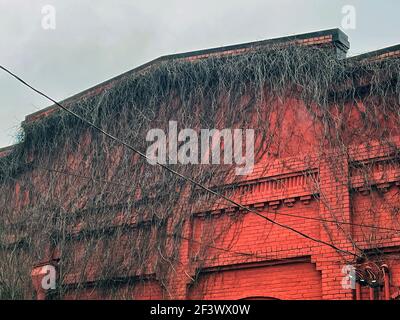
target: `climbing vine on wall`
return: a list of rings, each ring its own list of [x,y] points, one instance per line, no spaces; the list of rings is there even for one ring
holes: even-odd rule
[[[154,274],[167,294],[171,291],[171,275],[179,266],[181,244],[188,239],[184,229],[185,223],[206,203],[210,205],[223,201],[212,195],[206,196],[195,187],[159,167],[151,165],[134,153],[94,130],[62,110],[58,110],[41,119],[23,124],[21,137],[9,155],[0,159],[0,298],[31,298],[30,272],[33,265],[39,261],[48,259],[50,253],[58,257],[60,284],[56,297],[61,298],[70,290],[71,274],[75,277],[73,282],[79,290],[86,282],[93,282],[111,298],[129,298],[129,292],[115,290],[122,278],[133,285],[142,274]],[[312,120],[316,139],[314,150],[319,157],[327,159],[332,171],[341,176],[344,170],[335,157],[326,156],[332,149],[348,158],[350,145],[377,140],[387,148],[391,163],[398,164],[399,156],[393,139],[398,133],[400,114],[399,60],[362,61],[355,58],[339,60],[330,48],[287,46],[247,52],[232,56],[216,56],[190,61],[184,59],[161,62],[135,73],[125,76],[97,94],[75,99],[67,107],[113,135],[143,151],[147,149],[146,134],[152,127],[167,130],[169,120],[176,120],[180,129],[254,128],[257,136],[256,153],[258,161],[290,155],[288,141],[278,139],[286,121],[284,111],[289,100],[296,100]],[[197,241],[198,253],[193,263],[199,272],[205,260],[217,258],[216,250],[210,255],[210,248],[230,230],[240,230],[241,216],[232,215],[222,229],[216,229],[213,223],[208,224]],[[177,165],[170,165],[175,170],[209,187],[222,185],[232,177],[232,165]],[[367,184],[372,184],[371,170],[358,164]],[[398,203],[390,203],[392,212],[397,212]]]

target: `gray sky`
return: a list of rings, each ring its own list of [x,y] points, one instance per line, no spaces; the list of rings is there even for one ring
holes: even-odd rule
[[[134,0],[0,0],[0,63],[18,74],[54,98],[61,100],[161,55],[253,41],[337,27],[341,27],[343,18],[342,7],[351,4],[356,10],[356,29],[343,30],[349,35],[352,55],[400,43],[400,20],[398,16],[400,9],[400,0],[249,0],[245,1],[231,0],[148,0],[144,1]],[[8,75],[0,72],[0,147],[13,143],[20,124],[26,115],[49,105],[47,101],[18,83]],[[43,30],[42,21],[46,14],[41,13],[44,5],[52,5],[55,9],[56,29]]]

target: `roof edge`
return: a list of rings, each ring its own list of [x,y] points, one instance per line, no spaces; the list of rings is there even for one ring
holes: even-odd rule
[[[151,66],[164,61],[179,59],[202,57],[213,55],[213,54],[234,52],[238,50],[242,50],[274,45],[276,44],[289,43],[297,41],[302,42],[303,40],[305,45],[316,45],[311,39],[321,39],[324,37],[329,37],[329,43],[333,43],[338,50],[345,54],[350,46],[347,35],[344,32],[337,28],[324,30],[276,38],[233,45],[217,47],[174,54],[164,55],[159,57],[110,79],[100,83],[60,101],[61,104],[67,105],[72,102],[90,95],[98,93],[107,88],[111,87],[113,83],[121,80],[133,73],[141,71]],[[52,105],[30,114],[25,117],[25,122],[31,122],[43,117],[54,111],[58,107],[54,104]]]
[[[347,59],[352,60],[378,60],[386,58],[400,58],[400,44],[396,44],[398,45],[395,45],[376,50],[372,51],[362,54],[354,56],[350,58]]]
[[[2,158],[8,156],[12,151],[15,147],[17,145],[11,145],[9,146],[8,146],[0,148],[0,158]]]

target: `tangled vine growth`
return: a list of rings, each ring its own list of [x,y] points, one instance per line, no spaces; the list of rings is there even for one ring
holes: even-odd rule
[[[9,155],[0,159],[0,298],[31,298],[30,271],[35,263],[49,258],[50,253],[58,259],[60,285],[55,298],[60,298],[69,292],[72,274],[78,289],[89,281],[102,288],[108,298],[130,298],[129,292],[118,290],[121,279],[134,285],[138,275],[154,274],[167,293],[171,290],[171,274],[179,267],[181,242],[187,241],[184,229],[185,222],[206,203],[214,204],[221,200],[213,196],[206,196],[193,186],[159,167],[148,164],[145,160],[95,131],[79,120],[60,110],[41,119],[23,124],[21,139]],[[256,157],[259,162],[297,154],[287,139],[283,139],[288,101],[296,101],[313,123],[314,151],[321,158],[328,158],[332,170],[339,176],[343,174],[342,164],[326,155],[333,149],[348,158],[350,145],[376,140],[389,149],[390,162],[397,165],[399,157],[393,138],[397,135],[400,122],[400,64],[399,60],[361,61],[354,59],[339,60],[330,49],[290,46],[249,52],[235,56],[213,57],[191,61],[183,60],[162,62],[143,71],[127,76],[99,94],[74,101],[67,107],[113,135],[143,151],[147,149],[146,134],[152,128],[167,130],[169,120],[176,120],[180,128],[208,129],[239,128],[254,128],[257,136]],[[238,181],[231,177],[232,165],[178,165],[171,165],[177,171],[207,186],[222,186],[229,180],[232,186]],[[196,241],[198,253],[194,265],[199,273],[205,260],[218,258],[218,251],[209,249],[230,230],[240,229],[241,217],[232,215],[222,229],[217,230],[211,222]],[[370,166],[359,164],[357,168],[363,174],[366,186],[372,181]],[[397,201],[387,203],[395,217],[399,209]],[[332,219],[342,220],[332,212]]]

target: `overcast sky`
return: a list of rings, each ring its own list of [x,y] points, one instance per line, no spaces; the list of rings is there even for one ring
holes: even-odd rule
[[[355,1],[343,0],[195,0],[148,0],[144,1],[134,0],[0,0],[0,64],[9,68],[54,98],[60,100],[135,67],[161,55],[260,40],[338,27],[342,28],[343,6],[352,5],[356,10],[356,28],[344,30],[350,38],[352,55],[400,43],[399,0],[361,0]],[[20,124],[26,115],[51,104],[21,85],[9,76],[0,71],[0,148],[13,143]],[[43,29],[51,25],[50,11],[41,12],[45,5],[51,5],[55,10],[55,29]]]

